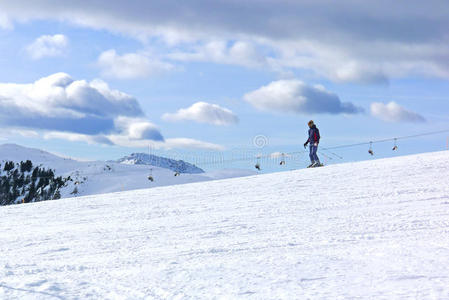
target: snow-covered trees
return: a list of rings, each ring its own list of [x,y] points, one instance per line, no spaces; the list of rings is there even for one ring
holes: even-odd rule
[[[24,202],[33,202],[45,200],[58,199],[61,197],[59,190],[64,185],[67,180],[60,177],[56,177],[53,170],[39,167],[33,167],[32,161],[28,160],[16,164],[11,161],[5,162],[3,171],[0,171],[0,205],[6,205]]]

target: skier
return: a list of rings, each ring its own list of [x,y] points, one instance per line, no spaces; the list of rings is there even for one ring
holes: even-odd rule
[[[317,151],[320,138],[320,134],[318,129],[314,123],[311,119],[308,123],[309,128],[308,133],[308,138],[306,142],[304,143],[304,147],[305,149],[310,142],[309,148],[310,152],[309,155],[311,162],[311,163],[308,167],[308,168],[322,166],[317,155]]]

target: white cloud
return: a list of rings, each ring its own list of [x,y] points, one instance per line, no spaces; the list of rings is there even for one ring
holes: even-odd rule
[[[71,139],[75,138],[81,140],[83,135],[90,136],[90,141],[108,141],[98,137],[109,134],[124,134],[133,139],[153,139],[162,141],[163,137],[156,127],[144,119],[144,114],[135,98],[117,90],[112,90],[104,81],[96,80],[89,82],[82,80],[74,80],[66,73],[57,73],[46,77],[42,78],[31,84],[22,84],[0,83],[0,125],[11,127],[18,127],[26,129],[64,132],[71,135]]]
[[[174,60],[185,61],[198,61],[213,62],[223,64],[239,65],[249,67],[260,67],[267,64],[266,59],[260,54],[257,51],[253,44],[248,42],[239,41],[229,44],[225,41],[221,40],[214,40],[216,41],[211,41],[194,46],[192,51],[188,52],[175,52],[168,55],[168,57]]]
[[[19,135],[26,138],[39,138],[40,136],[38,132],[33,130],[28,130],[17,128],[8,128],[4,129],[0,128],[0,135],[2,139],[7,139],[12,136],[16,137]]]
[[[14,129],[13,129],[12,129],[8,132],[12,135],[16,135],[15,136],[19,135],[23,137],[30,138],[37,138],[39,137],[39,133],[33,130]]]
[[[144,148],[150,146],[155,149],[176,149],[174,148],[183,149],[200,149],[217,151],[221,151],[225,149],[223,146],[216,144],[199,140],[188,138],[168,138],[163,141],[145,140],[140,140],[130,139],[130,137],[125,135],[110,135],[106,137],[113,142],[113,144],[125,147]]]
[[[47,132],[43,135],[44,139],[60,139],[75,142],[84,142],[90,144],[94,144],[113,145],[113,144],[106,136],[100,135],[90,135],[67,132],[50,131],[52,132]]]
[[[44,35],[36,39],[32,44],[28,45],[26,49],[31,58],[36,60],[41,58],[46,57],[62,56],[64,53],[68,45],[68,38],[64,35],[60,34],[52,35]]]
[[[388,122],[424,122],[426,121],[424,117],[414,112],[408,110],[401,106],[395,102],[390,102],[386,104],[378,102],[373,102],[371,105],[371,114],[375,117]]]
[[[127,53],[122,55],[118,55],[115,50],[112,49],[101,53],[98,59],[98,66],[102,69],[102,73],[104,76],[122,79],[144,78],[156,74],[165,73],[174,69],[174,65],[150,57],[150,55],[143,53]]]
[[[254,91],[248,93],[244,95],[244,100],[258,109],[265,111],[289,113],[310,114],[326,113],[333,114],[354,114],[362,112],[364,110],[349,102],[341,102],[337,95],[326,90],[321,86],[310,86],[299,80],[283,80],[275,81]]]
[[[121,115],[138,116],[143,114],[143,113],[136,99],[126,94],[116,90],[111,90],[106,83],[100,80],[96,80],[89,82],[82,80],[74,80],[68,74],[62,73],[58,73],[44,77],[30,84],[22,84],[0,83],[0,106],[2,109],[1,116],[14,123],[14,119],[18,117],[29,118],[37,117],[48,118],[70,118],[74,119],[93,118],[105,118]]]
[[[214,125],[229,125],[238,123],[238,118],[231,110],[222,107],[216,104],[212,104],[204,102],[198,102],[185,109],[180,109],[175,113],[171,114],[167,113],[162,116],[163,119],[169,121],[184,121],[188,120],[197,122],[202,123],[206,123]]]
[[[178,148],[185,149],[183,148],[196,149],[204,149],[208,150],[221,151],[225,149],[223,146],[216,144],[202,141],[188,138],[168,138],[170,139],[166,139],[165,146],[169,148]]]
[[[12,23],[9,19],[7,15],[4,13],[0,12],[0,29],[6,29],[8,30],[13,28],[13,24]]]
[[[164,139],[161,134],[157,126],[147,120],[143,118],[132,118],[121,116],[114,120],[116,127],[120,129],[120,131],[124,133],[130,140],[152,140],[163,141]]]

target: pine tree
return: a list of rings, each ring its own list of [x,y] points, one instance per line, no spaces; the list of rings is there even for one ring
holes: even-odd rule
[[[56,200],[61,198],[61,195],[59,190],[56,190],[56,191],[53,197],[53,200]]]
[[[39,175],[39,167],[35,167],[32,173],[32,181],[34,182]]]
[[[20,170],[22,173],[29,172],[32,170],[32,166],[33,166],[31,161],[29,160],[28,160],[25,162],[21,161],[20,166]]]
[[[4,167],[4,171],[8,172],[9,171],[13,169],[14,169],[14,162],[10,161],[8,162],[6,162]]]

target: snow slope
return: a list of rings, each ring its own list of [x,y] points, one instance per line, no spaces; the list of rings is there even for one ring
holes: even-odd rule
[[[449,299],[449,152],[437,152],[396,158],[344,164],[318,168],[125,192],[4,207],[0,207],[0,299],[198,299]]]
[[[136,164],[125,164],[117,162],[93,161],[79,161],[67,158],[63,158],[41,150],[37,149],[28,148],[13,144],[0,145],[0,162],[9,161],[9,160],[17,162],[31,160],[35,166],[40,165],[55,170],[55,175],[66,177],[70,176],[74,180],[67,183],[67,186],[60,190],[62,197],[75,197],[72,193],[76,188],[78,192],[76,195],[81,196],[139,189],[152,187],[206,181],[227,178],[246,176],[256,174],[252,171],[235,169],[215,171],[211,172],[196,174],[187,174],[183,173],[179,176],[174,177],[174,172],[168,168]],[[202,169],[197,169],[189,165],[181,164],[185,171],[193,171],[198,173]],[[174,162],[173,160],[167,161],[161,158],[161,162],[168,164]],[[147,179],[150,174],[155,181],[152,182]]]

